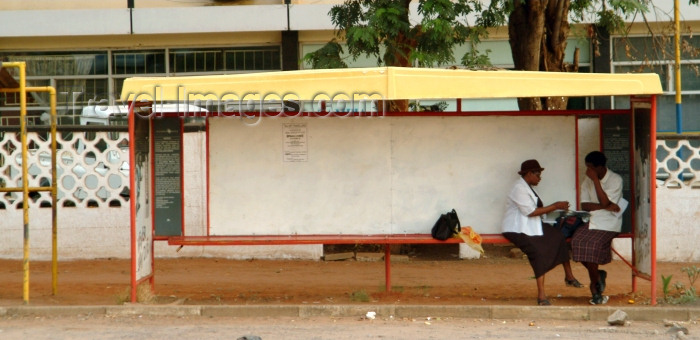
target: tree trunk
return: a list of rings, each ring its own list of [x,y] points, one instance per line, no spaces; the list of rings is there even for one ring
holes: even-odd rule
[[[535,71],[539,70],[541,55],[541,46],[544,34],[544,8],[545,4],[541,1],[535,0],[515,0],[513,4],[514,8],[509,17],[508,27],[509,31],[509,38],[515,70]],[[542,104],[538,98],[518,98],[518,103],[520,110],[542,110]]]
[[[384,56],[384,60],[387,66],[406,67],[412,67],[410,60],[411,54],[417,45],[416,37],[411,34],[411,32],[398,32],[394,39],[395,47],[392,51],[387,49]],[[386,100],[386,101],[377,101],[377,111],[381,113],[385,111],[392,112],[404,112],[408,111],[408,100]],[[400,19],[406,22],[410,22],[409,17],[409,7],[412,0],[402,0],[402,5],[405,9],[405,16]]]
[[[396,62],[388,66],[408,67],[412,67],[410,60],[410,53],[414,50],[417,45],[416,39],[412,37],[407,37],[404,33],[399,33],[396,41],[399,48],[394,52],[393,60]],[[407,112],[409,104],[408,100],[390,100],[385,102],[386,106],[383,109],[389,112]],[[383,112],[381,107],[377,107],[378,112]],[[378,102],[378,105],[384,105],[384,103]],[[410,1],[406,3],[407,7]]]
[[[565,72],[564,57],[568,36],[570,29],[568,21],[569,6],[570,0],[514,0],[514,9],[509,18],[509,40],[511,47],[515,70],[559,72]],[[568,101],[567,97],[550,97],[546,98],[518,98],[518,103],[520,110],[556,110],[565,109]]]
[[[545,15],[545,42],[542,57],[543,66],[540,70],[551,72],[566,72],[566,66],[564,62],[567,39],[570,31],[570,27],[568,22],[569,6],[570,0],[549,0]],[[568,97],[549,97],[544,99],[544,110],[562,110],[566,109],[568,101]]]

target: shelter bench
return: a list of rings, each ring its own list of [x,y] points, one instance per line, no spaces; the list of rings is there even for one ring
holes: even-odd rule
[[[234,235],[226,236],[222,235],[210,236],[172,236],[167,238],[168,244],[175,246],[219,246],[260,245],[284,245],[337,244],[354,245],[379,244],[384,246],[385,280],[386,292],[391,291],[391,245],[404,244],[455,244],[462,243],[462,239],[452,238],[443,241],[432,238],[431,234],[373,234],[369,235],[351,234],[319,234],[301,235]],[[483,244],[506,244],[511,243],[500,234],[481,234]]]
[[[430,234],[373,234],[369,235],[355,234],[315,234],[303,235],[298,234],[294,235],[231,235],[197,236],[171,236],[167,238],[168,244],[175,246],[231,246],[254,245],[290,245],[333,244],[356,245],[379,244],[384,245],[385,283],[386,292],[391,292],[391,245],[404,244],[456,244],[464,242],[458,238],[451,238],[443,241],[434,239]],[[479,234],[482,238],[482,244],[510,244],[510,242],[500,234]],[[617,238],[632,238],[634,234],[624,233],[617,236]],[[616,254],[630,267],[634,267],[613,249]]]

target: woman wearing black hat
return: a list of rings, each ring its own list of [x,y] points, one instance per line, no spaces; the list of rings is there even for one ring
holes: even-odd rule
[[[537,161],[533,159],[522,162],[519,173],[521,177],[516,181],[507,198],[505,214],[502,225],[503,236],[521,249],[527,256],[535,275],[538,292],[537,305],[551,305],[544,292],[544,275],[557,265],[563,264],[565,271],[565,285],[579,288],[584,286],[573,276],[569,260],[569,249],[563,234],[548,224],[542,222],[542,215],[558,210],[566,210],[570,207],[567,201],[559,201],[544,207],[539,197],[532,187],[537,185],[541,179],[541,172],[544,170]]]

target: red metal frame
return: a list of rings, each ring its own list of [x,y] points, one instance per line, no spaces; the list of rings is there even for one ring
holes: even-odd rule
[[[207,172],[206,170],[206,235],[210,235],[210,170],[210,138],[209,140],[210,124],[209,119],[205,119],[205,150],[206,154],[205,159]]]
[[[650,121],[650,173],[650,203],[651,237],[651,276],[650,280],[651,284],[651,293],[652,305],[656,305],[656,294],[657,282],[656,278],[657,274],[656,267],[656,226],[656,182],[655,180],[657,171],[656,166],[657,155],[656,157],[657,121],[656,122],[657,113],[657,97],[652,94],[650,102],[651,102]]]
[[[630,173],[630,192],[629,207],[630,211],[636,211],[636,200],[633,198],[636,197],[636,186],[635,188],[636,178],[634,175],[634,148],[636,136],[634,132],[635,120],[632,106],[630,109],[630,120],[629,127],[630,135],[628,149],[629,147],[629,166],[631,170]],[[637,278],[640,273],[633,264],[636,263],[635,244],[634,237],[632,237],[631,252],[632,262],[630,266],[633,270],[632,275],[632,292],[637,292]],[[636,227],[636,214],[630,212],[631,232],[634,235]],[[624,260],[622,256],[619,257]]]
[[[576,194],[575,201],[576,199],[576,206],[578,210],[580,206],[580,185],[578,185],[580,177],[579,166],[580,166],[579,159],[580,150],[579,149],[579,132],[578,123],[580,117],[576,116],[575,121],[575,143],[574,141],[575,147],[575,179],[577,183],[575,190]]]
[[[179,135],[180,152],[179,156],[180,160],[180,174],[181,208],[181,234],[185,236],[185,220],[186,216],[185,205],[185,182],[184,159],[184,119],[180,119],[180,137]]]
[[[135,150],[134,146],[135,140],[134,113],[134,108],[131,102],[129,103],[128,124],[128,131],[130,144],[129,153],[129,171],[130,177],[129,181],[130,191],[130,223],[131,245],[131,302],[136,302],[137,287],[138,283],[136,277],[137,273],[136,262],[137,255],[136,253],[137,245],[135,241],[137,236],[136,233],[136,219],[135,212],[136,206],[135,202],[136,198],[135,177]]]
[[[210,149],[209,140],[210,126],[209,117],[223,116],[218,112],[200,114],[196,112],[195,116],[206,116],[205,124],[206,162],[207,167],[206,180],[207,195],[206,193],[207,236],[185,236],[184,207],[184,177],[182,175],[183,237],[166,237],[169,245],[280,245],[303,244],[383,244],[385,249],[385,285],[387,291],[391,291],[390,244],[421,244],[462,243],[461,239],[451,239],[444,241],[437,241],[428,234],[366,235],[256,235],[234,236],[210,236]],[[389,117],[450,116],[547,116],[574,115],[576,123],[575,129],[576,179],[580,176],[578,169],[578,158],[579,154],[578,141],[579,136],[578,123],[579,115],[591,115],[590,111],[503,111],[465,112],[461,111],[461,100],[457,100],[457,112],[368,112],[343,112],[338,114],[347,117],[366,117],[370,118]],[[656,230],[655,226],[656,216],[655,187],[651,184],[652,226],[652,304],[656,303],[656,273],[655,268]],[[266,115],[272,117],[326,117],[334,113],[326,112],[322,102],[322,112],[287,113],[271,112],[226,113],[226,117]],[[652,95],[652,121],[651,174],[655,174],[656,97]],[[481,235],[484,243],[510,243],[500,234]],[[136,297],[135,266],[133,259],[136,254],[134,241],[132,241],[132,300]],[[631,110],[595,110],[593,114],[600,116],[607,114],[630,114]],[[132,240],[135,236],[135,200],[131,199]],[[133,127],[133,110],[130,110],[129,123],[129,138],[135,142]],[[133,165],[130,169],[130,181],[132,197],[135,197],[134,169]],[[620,256],[622,260],[633,269],[633,290],[637,287],[634,278],[640,274],[632,265]],[[135,164],[134,147],[130,151],[130,164]],[[621,238],[631,238],[634,247],[634,234],[621,234]],[[580,188],[576,185],[577,205],[580,201]],[[601,125],[599,148],[603,145],[602,123]],[[179,113],[163,114],[163,116],[183,116]],[[181,125],[181,143],[185,126]],[[181,147],[181,174],[183,165]]]

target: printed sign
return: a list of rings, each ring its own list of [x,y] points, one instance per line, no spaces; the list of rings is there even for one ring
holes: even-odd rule
[[[153,120],[153,136],[155,165],[155,190],[154,194],[155,214],[155,235],[160,236],[182,235],[182,202],[181,179],[181,151],[180,128],[181,120],[177,117],[164,117]]]
[[[283,151],[283,158],[284,162],[308,162],[307,135],[307,127],[305,123],[298,123],[296,124],[284,124],[283,129],[284,146]]]

